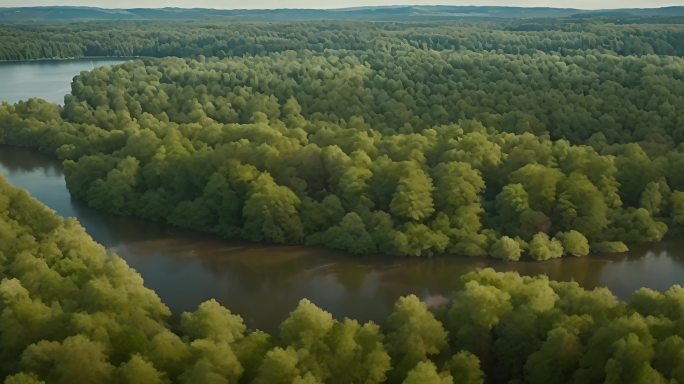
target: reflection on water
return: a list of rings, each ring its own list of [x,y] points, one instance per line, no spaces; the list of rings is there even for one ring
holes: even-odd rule
[[[381,320],[387,315],[398,296],[413,293],[435,305],[443,305],[443,297],[458,288],[461,275],[476,268],[489,266],[502,271],[515,271],[528,275],[547,274],[551,279],[576,281],[585,287],[607,286],[620,298],[628,298],[634,290],[642,286],[662,290],[672,285],[684,282],[684,241],[671,241],[633,250],[630,254],[618,256],[573,258],[543,262],[506,263],[479,259],[453,258],[416,259],[410,258],[357,257],[317,248],[290,246],[268,246],[242,242],[225,241],[210,236],[134,219],[108,216],[71,199],[66,189],[60,165],[57,161],[26,149],[0,146],[0,173],[16,186],[27,189],[33,196],[57,211],[60,215],[77,217],[95,240],[113,249],[143,276],[148,287],[155,290],[174,311],[191,310],[204,300],[215,298],[233,311],[242,315],[250,327],[272,330],[295,306],[300,299],[306,297],[339,318],[346,316],[366,320]]]

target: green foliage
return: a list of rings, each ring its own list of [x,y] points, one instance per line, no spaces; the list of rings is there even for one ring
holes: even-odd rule
[[[117,369],[118,381],[122,383],[131,384],[142,384],[146,383],[155,384],[162,384],[168,382],[162,373],[157,370],[152,364],[139,355],[133,355],[129,361]]]
[[[296,380],[301,378],[299,370],[297,368],[298,359],[297,354],[292,348],[284,349],[277,347],[267,353],[262,362],[257,375],[253,382],[256,384],[268,384],[272,383],[277,384],[288,384],[292,383]]]
[[[69,336],[61,342],[44,340],[28,346],[21,356],[21,365],[23,369],[36,373],[45,378],[46,382],[63,383],[100,383],[112,381],[113,366],[107,360],[104,345],[93,341],[82,335]]]
[[[317,307],[307,299],[303,299],[299,302],[298,306],[280,326],[280,332],[282,337],[287,344],[299,347],[308,348],[321,341],[322,337],[328,333],[333,325],[333,320],[331,315]]]
[[[351,319],[335,320],[331,314],[303,299],[273,336],[246,328],[241,318],[211,299],[199,305],[195,311],[182,313],[177,327],[169,326],[169,311],[125,262],[92,241],[74,220],[65,220],[0,179],[0,254],[0,323],[0,371],[6,384],[71,383],[381,383],[390,382],[447,384],[452,383],[482,384],[484,379],[538,383],[559,382],[662,383],[682,380],[684,340],[680,337],[684,288],[675,286],[663,293],[647,289],[638,290],[629,303],[619,302],[607,289],[583,290],[576,282],[554,282],[545,277],[524,277],[514,273],[498,273],[489,268],[463,275],[463,287],[455,292],[445,316],[437,316],[415,296],[400,297],[382,327],[371,322],[363,324]],[[567,231],[562,238],[572,237]]]
[[[449,331],[453,342],[458,346],[472,351],[480,356],[484,356],[488,353],[492,328],[499,323],[503,314],[509,311],[512,305],[510,294],[496,287],[481,284],[474,280],[466,282],[464,289],[457,293],[454,298],[454,303],[449,310],[448,314],[450,327]]]
[[[380,253],[421,256],[445,253],[481,257],[496,249],[498,258],[515,259],[512,243],[506,240],[510,257],[495,239],[514,238],[521,246],[540,233],[572,233],[567,255],[587,253],[579,232],[591,244],[654,242],[682,224],[678,191],[684,189],[681,117],[677,112],[682,102],[682,30],[679,24],[659,25],[660,19],[635,17],[639,25],[612,23],[605,19],[570,19],[400,23],[380,22],[325,22],[261,24],[206,22],[84,23],[1,27],[0,59],[93,56],[134,56],[149,57],[77,75],[62,107],[36,99],[0,107],[0,142],[30,146],[63,157],[70,193],[92,206],[115,214],[134,215],[235,238],[286,244],[319,244],[357,254]],[[533,248],[521,247],[521,257],[541,258],[538,240]]]
[[[562,241],[562,245],[565,252],[569,255],[578,257],[579,256],[584,256],[588,255],[590,250],[589,243],[586,237],[582,233],[572,230],[567,232],[557,235]]]
[[[433,189],[431,179],[421,170],[416,165],[407,165],[408,170],[404,174],[400,176],[398,184],[392,198],[390,205],[390,212],[398,218],[416,221],[422,221],[434,212],[431,193]]]
[[[401,384],[419,384],[423,383],[428,384],[453,384],[453,380],[449,373],[444,373],[440,374],[438,373],[435,365],[431,362],[419,362],[408,374],[406,378]]]
[[[522,251],[519,244],[516,240],[511,238],[507,236],[503,236],[494,243],[490,249],[490,253],[492,257],[500,259],[507,261],[519,261]]]
[[[310,10],[267,12],[256,10],[199,10],[185,11],[140,9],[114,12],[91,9],[89,13],[81,9],[71,10],[22,10],[19,16],[16,10],[9,8],[2,15],[4,25],[0,31],[4,38],[0,47],[0,60],[17,60],[67,58],[89,56],[238,56],[279,52],[290,49],[309,49],[319,51],[332,48],[353,50],[386,49],[396,45],[406,45],[427,50],[497,50],[507,54],[532,54],[536,52],[569,53],[597,52],[618,55],[684,55],[682,44],[681,13],[674,7],[662,8],[658,14],[646,9],[643,13],[616,10],[611,14],[605,10],[598,10],[596,15],[587,15],[585,11],[536,8],[486,7],[437,7],[433,9],[423,6],[398,8],[385,11],[381,9],[340,11]],[[521,129],[534,125],[536,120],[513,114],[510,118]],[[370,13],[373,20],[392,20],[381,22],[367,22]],[[406,27],[396,22],[415,21]],[[489,15],[486,22],[477,19],[482,15]],[[244,23],[245,20],[270,22],[266,23]],[[463,18],[464,13],[476,16],[471,19]],[[105,20],[82,22],[88,18]],[[154,21],[155,14],[164,21]],[[70,23],[53,23],[61,19]],[[48,23],[36,23],[34,18]],[[356,21],[331,21],[349,19]]]
[[[241,318],[233,314],[213,299],[199,305],[196,311],[192,313],[186,312],[181,314],[180,329],[187,335],[193,339],[210,339],[232,343],[243,337],[246,328]]]
[[[460,351],[448,360],[445,367],[447,368],[453,378],[455,383],[464,384],[483,384],[484,380],[483,373],[480,367],[480,363],[479,358],[470,352],[466,351]]]
[[[562,241],[554,238],[550,238],[546,233],[538,233],[532,237],[532,239],[529,244],[529,255],[535,260],[547,260],[555,258],[560,258],[564,253]]]
[[[328,228],[325,232],[318,233],[311,236],[308,241],[312,245],[325,245],[329,247],[344,250],[353,254],[367,254],[376,252],[375,244],[372,237],[368,232],[362,219],[356,212],[352,212],[345,215],[339,224]]]
[[[4,381],[5,384],[44,384],[44,381],[38,379],[36,375],[32,374],[27,374],[22,372],[17,374],[6,377]]]
[[[328,358],[328,366],[331,373],[325,382],[336,383],[360,382],[367,383],[381,383],[386,381],[386,375],[391,366],[390,357],[386,351],[383,342],[383,335],[376,324],[368,323],[361,325],[355,320],[346,319],[342,322],[337,322],[333,327],[327,338],[327,344],[331,347],[331,352]]]
[[[245,228],[249,234],[250,239],[257,241],[263,240],[278,243],[289,243],[301,241],[303,228],[297,213],[300,201],[292,191],[285,187],[277,185],[268,174],[261,174],[252,184],[250,198],[245,202],[243,213],[245,220]]]
[[[658,24],[656,19],[576,19],[463,22],[369,23],[322,22],[265,24],[132,22],[1,26],[0,59],[93,56],[152,56],[76,75],[63,107],[35,99],[0,106],[0,143],[29,146],[63,158],[68,188],[74,197],[109,213],[138,216],[233,238],[284,244],[317,244],[358,254],[490,256],[510,261],[628,251],[625,243],[653,242],[684,226],[684,121],[680,112],[684,103],[684,32],[679,24]],[[415,296],[399,297],[388,320],[379,324],[337,318],[303,299],[274,335],[247,329],[242,319],[212,299],[170,321],[170,311],[125,262],[93,242],[75,220],[64,220],[0,180],[0,375],[6,383],[463,383],[502,382],[559,383],[684,383],[682,287],[674,287],[664,293],[640,289],[629,303],[620,302],[606,289],[585,290],[575,284],[484,269],[465,275],[447,310],[434,313]]]
[[[388,350],[394,361],[394,369],[391,375],[396,379],[408,379],[407,374],[418,363],[424,360],[429,356],[437,354],[447,346],[447,334],[442,325],[428,309],[415,295],[400,298],[395,304],[394,310],[387,320],[389,331],[387,336]]]
[[[591,251],[598,253],[623,253],[628,251],[628,247],[622,242],[618,241],[605,241],[603,242],[599,242],[591,244]]]
[[[680,226],[684,225],[684,192],[680,191],[676,191],[671,194],[672,216],[672,220],[675,224]]]

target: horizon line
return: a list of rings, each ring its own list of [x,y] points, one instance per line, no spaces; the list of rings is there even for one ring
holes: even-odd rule
[[[81,8],[108,10],[136,10],[140,9],[161,10],[169,9],[178,10],[205,10],[228,11],[268,11],[291,10],[343,11],[348,10],[358,10],[365,9],[415,7],[443,7],[466,8],[507,8],[530,9],[551,9],[562,10],[595,11],[646,10],[653,9],[678,8],[684,8],[684,5],[666,5],[651,7],[608,8],[586,8],[539,6],[509,5],[460,5],[438,4],[398,4],[396,5],[373,5],[327,8],[295,7],[271,8],[224,8],[202,7],[108,7],[81,5],[43,5],[21,6],[0,6],[0,9],[22,9],[45,8]]]

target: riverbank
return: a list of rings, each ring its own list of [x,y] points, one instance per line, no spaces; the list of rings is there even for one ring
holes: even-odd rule
[[[635,247],[629,254],[557,259],[544,262],[526,262],[508,263],[490,259],[451,257],[424,258],[359,257],[313,247],[295,246],[275,246],[225,240],[209,235],[136,219],[107,215],[71,198],[65,184],[60,162],[51,157],[26,148],[0,146],[0,172],[14,185],[25,189],[33,196],[63,216],[76,217],[96,241],[114,250],[142,275],[148,287],[155,290],[174,312],[191,310],[199,303],[212,297],[244,316],[249,327],[273,330],[302,297],[307,297],[339,318],[349,316],[363,321],[384,319],[399,296],[413,294],[431,302],[439,302],[461,286],[461,275],[482,267],[491,267],[499,271],[513,271],[530,276],[543,274],[554,280],[573,281],[588,289],[605,286],[621,299],[628,299],[634,291],[642,286],[662,290],[684,281],[684,241],[670,240],[643,248]]]

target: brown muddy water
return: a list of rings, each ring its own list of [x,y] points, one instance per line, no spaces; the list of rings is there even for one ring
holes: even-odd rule
[[[525,262],[509,263],[478,259],[444,257],[428,259],[373,257],[359,257],[317,248],[298,246],[271,246],[223,240],[215,237],[132,218],[114,217],[92,209],[71,198],[67,191],[60,163],[52,158],[28,149],[0,146],[0,173],[14,185],[27,190],[33,196],[65,217],[76,217],[95,240],[114,250],[142,275],[147,286],[157,292],[162,299],[175,313],[193,309],[204,300],[214,298],[233,311],[243,316],[249,327],[272,331],[302,299],[306,297],[338,318],[351,317],[361,320],[382,321],[390,311],[393,303],[399,296],[412,293],[437,306],[460,285],[460,276],[476,268],[489,266],[501,271],[515,271],[527,275],[545,274],[555,280],[574,280],[586,288],[606,286],[622,299],[627,299],[633,291],[643,286],[661,290],[684,282],[684,241],[670,241],[634,249],[626,255],[570,258],[541,262]]]

